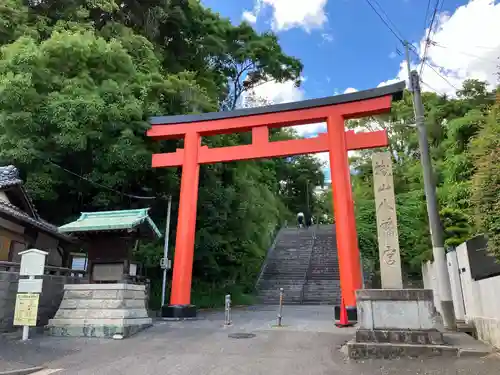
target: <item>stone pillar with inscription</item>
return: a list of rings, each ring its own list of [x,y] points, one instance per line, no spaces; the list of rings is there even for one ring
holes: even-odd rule
[[[374,182],[373,181],[376,207],[376,215],[379,249],[381,277],[381,284],[383,289],[403,289],[401,263],[397,225],[396,204],[394,190],[392,166],[391,156],[389,152],[374,153],[372,158]]]
[[[374,358],[413,357],[454,353],[454,347],[446,343],[441,331],[442,327],[435,309],[432,290],[418,289],[403,289],[401,263],[398,238],[397,221],[391,156],[390,152],[374,153],[372,161],[373,167],[376,215],[380,260],[382,289],[363,289],[355,291],[358,315],[358,325],[355,338],[347,343],[348,356],[353,359],[366,358]]]

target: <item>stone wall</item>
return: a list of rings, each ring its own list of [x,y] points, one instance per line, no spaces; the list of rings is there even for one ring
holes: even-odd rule
[[[38,326],[45,326],[48,322],[56,313],[63,296],[65,284],[77,284],[85,279],[75,274],[71,275],[67,275],[68,272],[57,272],[53,269],[48,268],[48,273],[59,273],[58,275],[48,274],[42,276],[43,280],[43,291],[39,301]],[[15,303],[18,285],[19,274],[15,266],[13,271],[0,271],[0,332],[4,332],[16,329],[13,325]]]

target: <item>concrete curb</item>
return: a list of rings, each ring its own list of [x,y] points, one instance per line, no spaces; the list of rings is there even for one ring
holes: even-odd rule
[[[34,373],[40,371],[44,369],[44,367],[32,367],[28,368],[15,370],[4,371],[0,371],[0,375],[25,375]]]

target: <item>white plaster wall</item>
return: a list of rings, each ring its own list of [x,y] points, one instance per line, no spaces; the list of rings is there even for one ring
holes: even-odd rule
[[[451,289],[454,308],[456,319],[461,321],[465,321],[465,309],[463,296],[460,275],[460,271],[458,263],[458,259],[456,251],[451,251],[446,254],[448,271],[451,283]]]
[[[481,340],[488,342],[498,348],[500,348],[500,300],[499,296],[500,292],[500,276],[490,278],[472,282],[474,288],[478,293],[475,299],[478,303],[478,308],[475,313],[475,315],[468,315],[470,321],[474,322],[478,335]]]
[[[423,278],[424,288],[433,290],[434,305],[437,311],[441,314],[441,306],[438,286],[437,283],[437,279],[434,270],[433,262],[428,261],[422,265],[422,274]]]
[[[457,247],[456,254],[459,271],[459,277],[462,290],[465,316],[465,321],[474,324],[479,339],[488,343],[500,349],[500,276],[490,278],[477,281],[472,280],[470,272],[470,267],[467,252],[466,244],[465,243]],[[439,303],[436,302],[437,289],[433,269],[432,262],[428,262],[422,265],[422,275],[425,289],[433,289],[435,296],[436,308],[439,308]],[[449,276],[453,279],[453,274]]]
[[[464,300],[465,314],[465,321],[469,323],[472,317],[481,315],[481,302],[479,299],[479,286],[472,279],[470,271],[470,267],[466,244],[465,242],[456,248],[457,257]]]

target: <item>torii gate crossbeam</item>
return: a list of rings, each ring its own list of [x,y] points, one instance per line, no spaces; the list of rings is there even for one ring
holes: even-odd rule
[[[152,127],[146,134],[157,140],[184,138],[184,148],[171,153],[152,155],[152,167],[182,167],[181,187],[170,306],[162,307],[163,316],[178,317],[192,317],[197,313],[191,303],[191,287],[200,164],[274,157],[323,152],[329,152],[333,195],[342,296],[349,311],[356,308],[355,290],[362,288],[361,270],[347,151],[388,146],[386,130],[371,132],[357,133],[345,130],[345,120],[390,112],[392,101],[401,99],[404,88],[404,82],[375,89],[313,100],[225,112],[150,118]],[[268,129],[305,124],[314,122],[327,122],[327,132],[313,138],[270,142]],[[214,148],[201,145],[202,136],[252,131],[252,143],[248,145]]]

